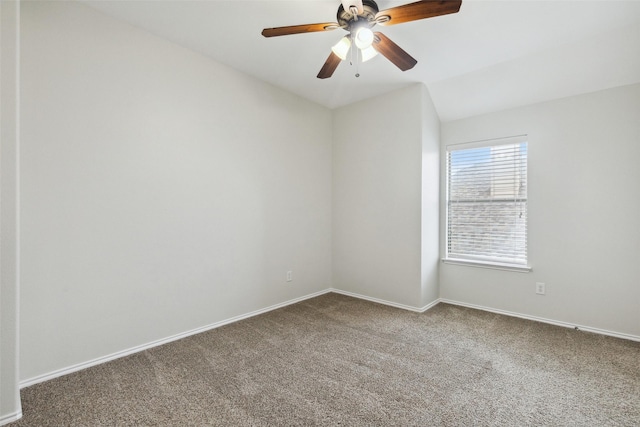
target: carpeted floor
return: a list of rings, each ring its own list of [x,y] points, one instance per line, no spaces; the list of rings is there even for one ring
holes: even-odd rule
[[[358,426],[608,426],[640,426],[640,343],[622,340],[440,303],[421,315],[332,293],[24,389],[22,393],[24,418],[11,426],[206,426],[291,426],[295,425]]]

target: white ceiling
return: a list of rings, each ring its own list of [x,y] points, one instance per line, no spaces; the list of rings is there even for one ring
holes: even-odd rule
[[[640,82],[640,0],[508,1],[464,0],[459,13],[387,27],[376,27],[419,61],[412,70],[402,72],[380,55],[359,67],[360,78],[355,77],[356,68],[343,61],[330,79],[322,80],[315,78],[333,46],[344,34],[344,30],[266,38],[260,35],[262,28],[322,22],[334,22],[340,0],[187,1],[103,1],[85,0],[90,6],[181,45],[199,52],[231,67],[330,108],[341,106],[422,81],[429,89],[441,120],[446,121],[562,97]],[[411,2],[379,0],[380,10]]]

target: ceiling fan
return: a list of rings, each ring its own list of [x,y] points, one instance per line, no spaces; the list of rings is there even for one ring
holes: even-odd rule
[[[330,78],[341,61],[346,59],[350,49],[357,62],[358,54],[363,63],[380,53],[400,69],[405,71],[414,67],[417,61],[401,48],[382,33],[371,31],[375,25],[388,26],[458,12],[463,0],[424,0],[380,11],[375,1],[371,0],[343,0],[337,11],[337,22],[308,24],[270,28],[265,28],[262,32],[263,37],[269,37],[334,30],[340,27],[350,33],[345,36],[331,49],[332,51],[317,76],[321,79]],[[351,49],[353,43],[358,49]]]

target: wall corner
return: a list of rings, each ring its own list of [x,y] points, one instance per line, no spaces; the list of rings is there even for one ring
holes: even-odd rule
[[[440,193],[440,120],[427,87],[422,83],[420,87],[421,95],[421,112],[422,164],[422,177],[421,188],[422,193],[421,216],[421,305],[425,306],[438,300],[440,295],[439,288],[439,265]]]
[[[20,418],[22,414],[19,389],[19,264],[19,133],[20,41],[20,0],[1,0],[0,5],[0,78],[0,129],[0,309],[0,426],[12,422]]]

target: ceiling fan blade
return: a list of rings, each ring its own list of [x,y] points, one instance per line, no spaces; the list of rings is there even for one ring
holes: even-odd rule
[[[384,10],[378,12],[375,17],[378,24],[383,25],[393,25],[432,17],[454,13],[458,12],[461,6],[462,0],[424,0]]]
[[[317,78],[321,79],[325,79],[331,77],[334,72],[341,61],[340,57],[339,57],[332,51],[317,76]]]
[[[342,0],[341,2],[343,7],[345,11],[350,11],[350,7],[354,5],[357,9],[359,15],[360,14],[364,12],[363,4],[362,0]]]
[[[412,57],[405,51],[383,34],[379,32],[374,32],[374,41],[372,45],[375,49],[403,71],[409,70],[417,64],[417,60]]]
[[[265,37],[270,37],[305,33],[326,31],[333,30],[341,27],[336,23],[317,23],[315,24],[309,24],[290,26],[270,28],[265,28],[261,34]]]

